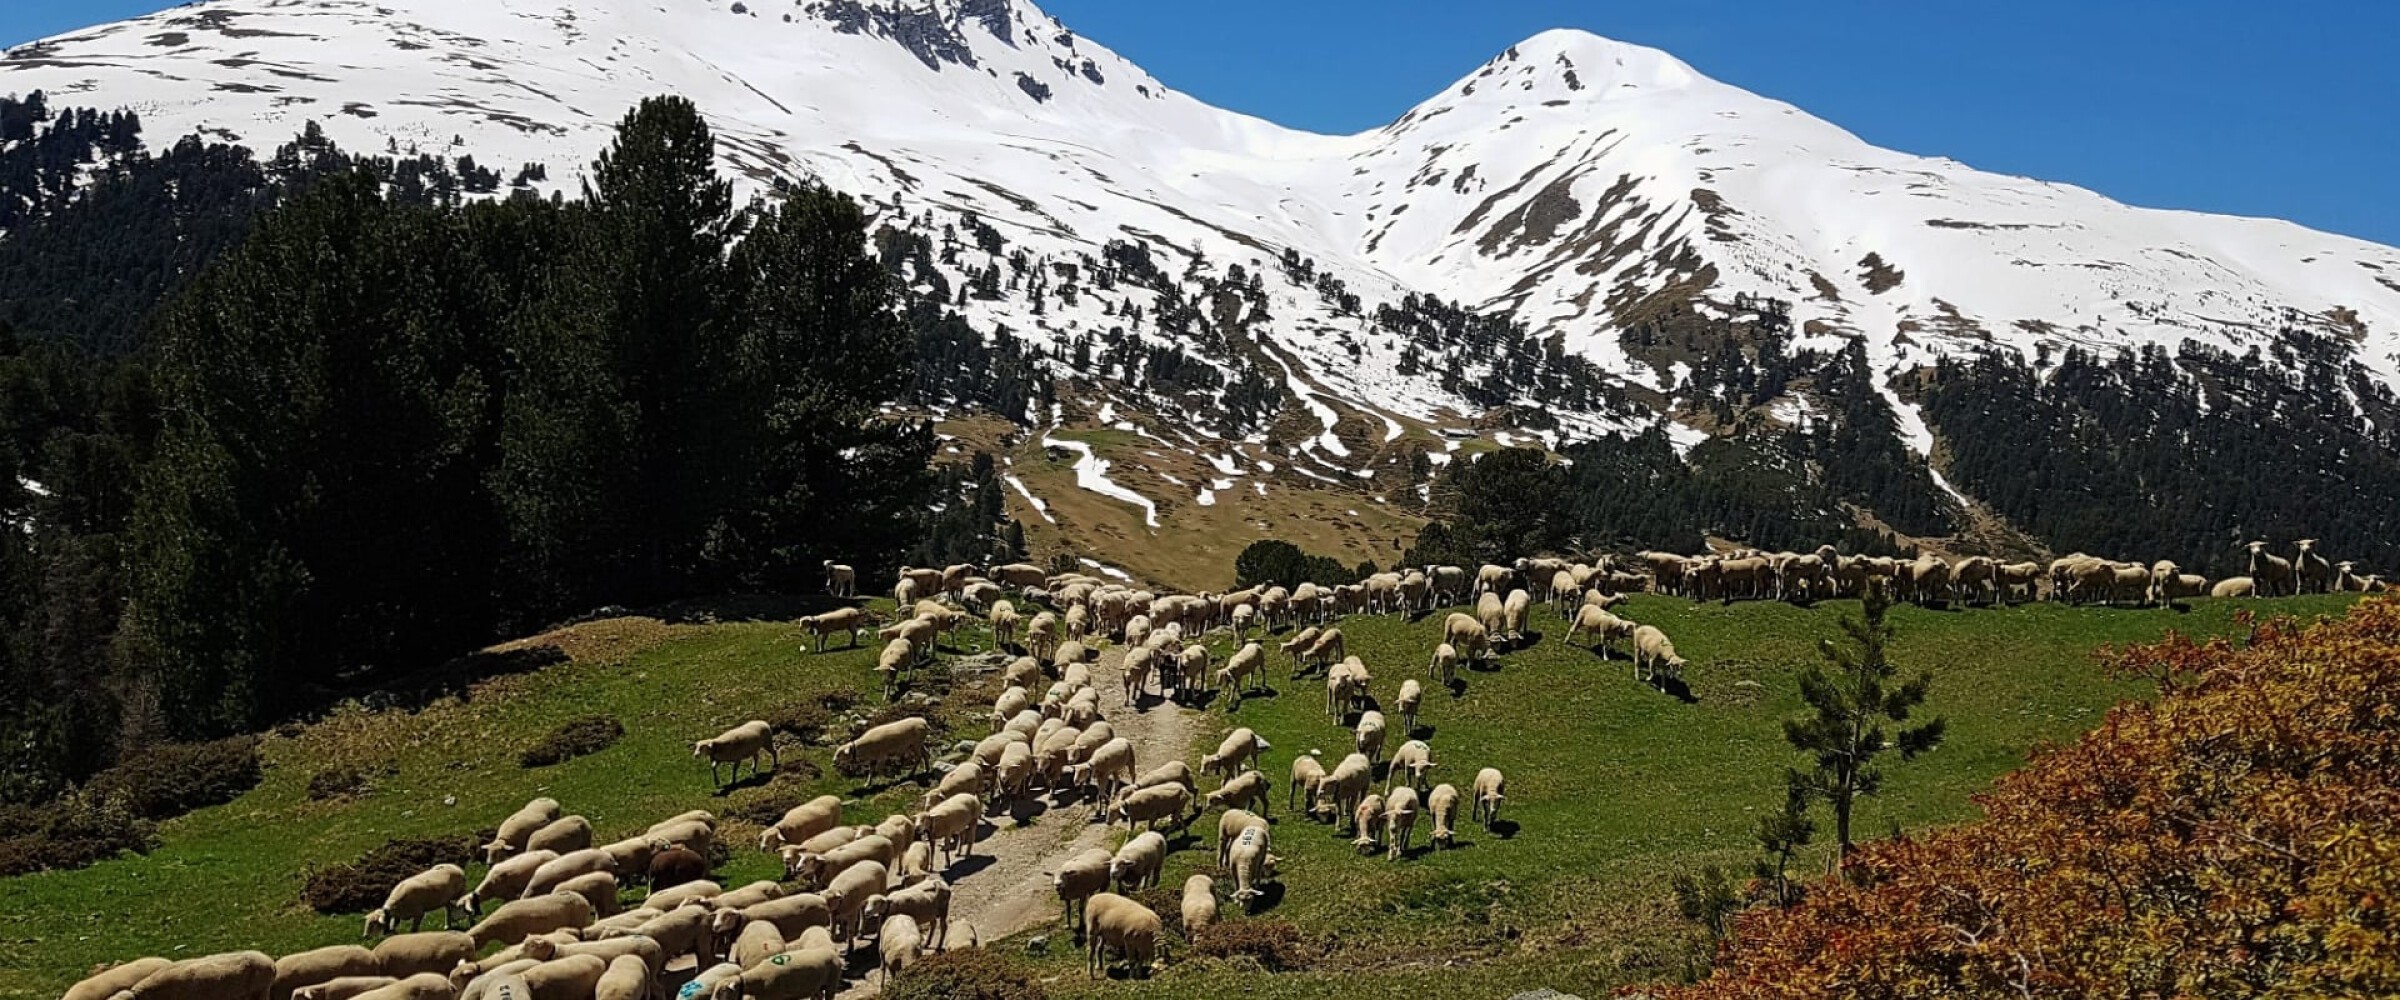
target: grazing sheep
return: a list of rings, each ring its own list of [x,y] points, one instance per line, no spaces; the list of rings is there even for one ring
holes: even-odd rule
[[[554,820],[531,835],[526,842],[526,850],[548,850],[563,854],[593,847],[593,831],[590,823],[584,816],[574,815]]]
[[[654,977],[665,968],[667,958],[663,946],[655,939],[636,934],[611,938],[564,941],[557,940],[555,936],[544,936],[527,939],[523,946],[523,954],[527,957],[543,961],[578,955],[592,955],[614,964],[620,960],[629,957],[637,959]],[[593,938],[594,928],[587,928],[584,932],[587,938]]]
[[[1121,889],[1131,890],[1150,887],[1156,884],[1167,852],[1167,843],[1164,836],[1153,830],[1135,836],[1116,852],[1109,863],[1108,872],[1113,883]]]
[[[1368,681],[1350,668],[1353,660],[1347,660],[1328,669],[1325,676],[1325,712],[1330,717],[1339,718],[1353,702],[1361,696]]]
[[[589,1000],[608,967],[607,960],[591,955],[574,955],[540,963],[519,973],[533,1000]]]
[[[848,942],[853,948],[863,929],[862,923],[868,899],[886,893],[890,886],[889,867],[880,861],[866,861],[846,869],[830,880],[822,894],[831,913],[831,927],[837,940]]]
[[[2259,589],[2252,577],[2233,577],[2218,582],[2210,591],[2210,597],[2218,599],[2237,599],[2256,597]]]
[[[916,648],[907,638],[895,638],[890,641],[879,654],[875,669],[880,680],[883,693],[887,701],[893,700],[901,682],[902,676],[917,659]]]
[[[1435,646],[1428,668],[1429,677],[1446,686],[1455,680],[1459,657],[1457,650],[1447,642]]]
[[[707,1000],[817,1000],[830,997],[841,988],[847,960],[838,948],[807,947],[786,951],[719,982],[706,994]]]
[[[881,923],[895,916],[907,916],[917,921],[930,947],[938,950],[945,949],[954,892],[950,884],[939,877],[933,877],[912,885],[871,897],[865,903],[864,918],[870,923]]]
[[[1314,754],[1296,754],[1292,763],[1287,804],[1287,809],[1298,809],[1301,800],[1314,801],[1320,785],[1326,779],[1326,770]]]
[[[1346,638],[1339,628],[1327,628],[1315,637],[1302,655],[1304,665],[1316,667],[1327,667],[1347,656]],[[1298,676],[1297,667],[1294,676]]]
[[[1229,778],[1243,769],[1255,766],[1254,760],[1260,748],[1260,739],[1248,726],[1234,729],[1223,739],[1215,752],[1204,756],[1200,769],[1202,774],[1219,774]]]
[[[421,930],[424,915],[439,909],[444,916],[444,929],[451,929],[456,922],[467,917],[466,907],[459,902],[468,892],[465,871],[455,864],[442,864],[401,881],[390,890],[382,907],[370,912],[365,919],[364,937],[388,936],[400,921],[408,921],[412,932]]]
[[[608,938],[641,937],[655,942],[663,961],[670,962],[687,955],[694,956],[705,966],[718,951],[719,930],[737,931],[725,917],[739,917],[730,911],[722,914],[705,905],[678,906],[653,913],[649,918],[631,928],[604,932]]]
[[[775,900],[760,903],[740,910],[740,917],[746,923],[772,923],[787,940],[795,939],[809,927],[830,927],[832,918],[830,906],[822,895],[812,893],[794,893]]]
[[[646,872],[650,858],[663,845],[645,834],[627,838],[598,848],[613,859],[613,871],[630,872]],[[479,889],[478,898],[484,898]]]
[[[1630,638],[1636,629],[1634,624],[1597,605],[1584,605],[1578,612],[1566,639],[1571,644],[1579,634],[1589,634],[1595,641],[1593,648],[1602,654],[1603,659],[1609,659],[1612,644],[1619,639]]]
[[[1387,727],[1386,719],[1380,711],[1369,710],[1361,714],[1354,731],[1355,747],[1357,752],[1366,755],[1371,765],[1380,761],[1383,753]]]
[[[1471,819],[1481,822],[1486,830],[1490,830],[1498,821],[1501,808],[1505,799],[1505,777],[1498,769],[1486,767],[1478,772],[1471,786],[1473,801]]]
[[[721,885],[713,881],[701,880],[686,883],[652,893],[645,897],[640,906],[641,910],[653,914],[666,913],[694,902],[712,900],[724,893]]]
[[[288,955],[276,960],[269,1000],[287,1000],[297,989],[342,978],[382,977],[382,964],[369,949],[355,945],[335,945]]]
[[[1510,591],[1503,605],[1504,633],[1511,641],[1522,642],[1527,628],[1532,597],[1528,592],[1522,589]]]
[[[557,857],[536,869],[518,895],[519,900],[549,895],[567,880],[596,871],[614,871],[614,856],[601,849],[586,849]]]
[[[1209,876],[1195,874],[1187,879],[1183,889],[1180,906],[1183,932],[1187,940],[1195,940],[1215,923],[1219,911],[1213,881]]]
[[[876,617],[863,608],[841,608],[821,614],[803,617],[798,620],[799,627],[810,637],[814,654],[825,652],[828,639],[834,634],[847,634],[849,641],[846,648],[856,648],[860,643],[861,633],[876,626]]]
[[[1491,652],[1490,630],[1474,617],[1454,612],[1445,619],[1444,632],[1444,643],[1453,649],[1453,662],[1481,663],[1489,659]]]
[[[791,879],[806,885],[827,885],[850,868],[873,862],[887,869],[896,864],[903,849],[888,837],[878,834],[868,833],[820,854],[802,855],[794,869],[789,872]]]
[[[1234,875],[1236,889],[1231,897],[1248,911],[1265,892],[1260,887],[1276,878],[1279,859],[1271,853],[1271,842],[1268,830],[1263,824],[1243,830],[1225,851],[1226,857],[1223,867]]]
[[[1253,809],[1262,815],[1268,813],[1271,800],[1271,787],[1263,771],[1246,771],[1227,781],[1217,790],[1207,794],[1203,811],[1221,808],[1240,808]]]
[[[896,977],[915,961],[923,947],[922,933],[917,919],[901,913],[884,919],[879,926],[877,947],[882,978],[881,987],[885,990],[890,990]]]
[[[971,857],[984,814],[984,805],[979,793],[959,793],[927,810],[916,819],[921,836],[947,859]]]
[[[1398,785],[1405,781],[1406,785],[1413,787],[1422,787],[1426,785],[1431,771],[1437,767],[1432,758],[1429,744],[1421,740],[1410,740],[1403,744],[1393,753],[1388,775],[1394,785]]]
[[[1085,906],[1083,923],[1087,950],[1087,973],[1092,978],[1099,978],[1106,972],[1111,954],[1124,961],[1131,973],[1140,974],[1153,968],[1164,925],[1156,913],[1141,904],[1121,895],[1103,892],[1092,896]]]
[[[1351,814],[1357,804],[1367,793],[1373,779],[1373,765],[1363,753],[1352,753],[1342,760],[1318,785],[1318,793],[1310,811],[1330,823]]]
[[[1106,803],[1114,800],[1120,792],[1132,786],[1137,780],[1137,760],[1135,747],[1128,738],[1114,737],[1093,752],[1086,762],[1078,766],[1081,773],[1079,783],[1089,791],[1093,801]]]
[[[1371,852],[1375,848],[1377,841],[1376,831],[1380,828],[1384,815],[1385,798],[1381,794],[1369,792],[1353,809],[1352,824],[1355,834],[1352,844],[1362,854]]]
[[[745,966],[754,965],[787,949],[787,939],[773,922],[745,922],[725,957],[730,961]]]
[[[699,853],[683,847],[673,847],[654,854],[645,874],[648,889],[653,894],[687,884],[706,880],[710,874],[708,859]]]
[[[779,899],[786,894],[779,882],[772,880],[758,880],[731,890],[727,890],[714,897],[714,905],[719,908],[744,909],[750,906]]]
[[[743,762],[751,763],[755,777],[759,773],[758,757],[772,757],[775,767],[780,768],[779,753],[774,749],[772,729],[767,722],[754,720],[728,730],[715,737],[693,743],[693,754],[696,759],[705,759],[711,764],[712,783],[718,783],[718,767],[726,763],[733,763],[734,781],[740,781],[739,769]]]
[[[1121,797],[1110,814],[1112,821],[1121,821],[1128,825],[1147,824],[1147,829],[1156,830],[1163,820],[1178,830],[1184,829],[1197,814],[1192,808],[1193,796],[1189,790],[1179,784],[1167,784],[1131,792]]]
[[[445,977],[436,973],[420,973],[353,995],[349,1000],[450,1000],[457,995],[452,983]],[[529,990],[523,995],[531,995]]]
[[[1232,693],[1237,704],[1244,691],[1264,684],[1263,670],[1266,655],[1262,646],[1256,642],[1248,642],[1227,660],[1225,666],[1216,672],[1216,686]]]
[[[484,847],[486,865],[497,865],[504,859],[525,850],[530,837],[559,816],[561,805],[555,798],[542,797],[534,799],[502,821],[493,840]]]
[[[1295,678],[1299,676],[1305,655],[1309,648],[1323,632],[1319,627],[1311,626],[1301,630],[1290,639],[1280,644],[1277,648],[1292,661],[1292,674]]]
[[[1433,827],[1429,841],[1436,849],[1446,849],[1454,843],[1454,831],[1459,793],[1455,786],[1445,783],[1434,787],[1426,800]]]
[[[384,975],[370,975],[339,978],[298,988],[291,995],[294,1000],[354,1000],[359,996],[403,982],[403,980]],[[440,979],[443,989],[452,987],[448,978],[438,973],[425,973],[421,976]],[[450,993],[437,993],[436,998],[454,996]],[[68,1000],[77,1000],[76,995],[70,992]]]
[[[1633,633],[1634,657],[1633,677],[1638,681],[1652,681],[1661,677],[1680,678],[1687,662],[1676,653],[1672,643],[1663,632],[1653,626],[1643,625],[1637,627]]]
[[[594,988],[591,1000],[647,1000],[655,973],[638,955],[621,955],[609,962]]]
[[[173,960],[157,957],[144,957],[96,971],[67,990],[62,1000],[107,1000],[135,986],[148,977],[173,965]]]
[[[528,937],[565,928],[581,929],[594,922],[594,911],[588,900],[570,893],[557,893],[512,901],[504,904],[467,932],[478,950],[494,943],[514,944]]]
[[[1420,808],[1420,801],[1414,788],[1404,785],[1389,790],[1384,800],[1383,826],[1387,843],[1387,861],[1398,861],[1408,849]]]
[[[704,854],[708,853],[714,841],[714,817],[704,812],[695,811],[661,821],[647,829],[644,835],[658,843],[685,847]]]
[[[132,1000],[264,1000],[273,986],[276,965],[271,957],[254,950],[219,954],[178,961],[149,975],[118,996]]]
[[[836,796],[824,795],[786,811],[783,816],[761,833],[760,850],[772,852],[789,843],[799,843],[840,825],[842,801]]]
[[[561,892],[570,892],[583,897],[592,904],[596,917],[606,918],[620,912],[619,894],[620,884],[614,872],[598,871],[571,878],[559,884],[554,891]]]
[[[1245,809],[1230,809],[1220,818],[1218,826],[1218,844],[1215,863],[1221,868],[1227,865],[1231,848],[1239,839],[1243,832],[1254,827],[1264,829],[1269,827],[1268,820]]]
[[[922,717],[910,717],[870,728],[857,738],[836,748],[833,755],[835,767],[847,773],[861,773],[871,776],[879,775],[886,767],[910,766],[920,773],[931,766],[932,756],[929,747],[930,723]]]
[[[1054,889],[1061,903],[1064,919],[1070,927],[1080,928],[1083,908],[1088,898],[1107,889],[1110,883],[1113,855],[1104,848],[1095,847],[1087,849],[1061,865],[1053,875]]]
[[[1412,678],[1403,681],[1394,702],[1394,708],[1401,714],[1403,734],[1414,734],[1418,715],[1423,699],[1423,688],[1419,681]]]
[[[423,973],[447,973],[461,961],[472,958],[479,948],[478,943],[469,932],[441,931],[394,935],[377,943],[373,951],[385,975],[401,979]]]
[[[982,744],[978,744],[977,754],[950,768],[934,786],[919,798],[920,809],[930,809],[956,795],[968,794],[980,797],[988,791],[990,769],[981,760]]]
[[[1479,596],[1496,593],[1510,586],[1515,578],[1515,571],[1507,567],[1485,564],[1477,570],[1474,593]]]

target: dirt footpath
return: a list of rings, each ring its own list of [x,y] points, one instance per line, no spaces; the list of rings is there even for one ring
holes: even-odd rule
[[[1064,860],[1083,850],[1111,845],[1113,832],[1109,824],[1093,822],[1094,807],[1079,800],[1063,807],[1017,811],[1028,819],[1021,824],[1006,813],[997,813],[991,821],[997,829],[978,844],[973,861],[963,860],[946,875],[954,885],[949,942],[952,948],[984,943],[1047,924],[1056,925],[1061,917],[1050,874]],[[1135,746],[1138,772],[1187,756],[1195,738],[1207,722],[1203,715],[1149,695],[1144,711],[1125,705],[1122,676],[1122,647],[1105,651],[1093,671],[1104,717],[1118,735]],[[845,993],[844,997],[871,996],[876,988],[862,981]]]

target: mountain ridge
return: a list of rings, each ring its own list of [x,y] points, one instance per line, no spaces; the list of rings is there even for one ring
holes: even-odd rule
[[[1808,377],[1736,394],[1726,372],[1860,352],[1872,390],[1938,501],[1973,506],[1975,492],[1944,475],[1943,436],[1921,409],[1929,372],[1992,355],[2051,374],[2067,355],[2194,351],[2253,359],[2291,383],[2323,364],[2361,377],[2318,380],[2369,434],[2390,435],[2393,416],[2369,387],[2400,385],[2400,250],[2266,220],[2133,208],[2090,191],[1882,149],[1799,108],[1713,80],[1666,52],[1562,28],[1528,37],[1383,126],[1346,136],[1309,133],[1211,106],[1172,88],[1024,0],[651,0],[209,0],[17,47],[0,56],[0,88],[140,112],[155,144],[187,132],[267,149],[314,121],[346,148],[544,164],[549,188],[571,192],[621,110],[657,91],[691,96],[715,123],[723,164],[753,193],[788,180],[816,180],[863,199],[886,225],[932,247],[902,264],[913,295],[959,313],[988,339],[1005,331],[1045,352],[1053,375],[1085,378],[1092,343],[1183,358],[1204,374],[1161,381],[1157,362],[1101,360],[1075,410],[1151,412],[1169,428],[1160,443],[1213,459],[1230,449],[1277,453],[1285,469],[1396,495],[1448,461],[1461,435],[1544,446],[1661,426],[1682,451],[1751,426],[1809,427],[1847,405]],[[1058,425],[1065,412],[1004,414],[1023,425]],[[1261,410],[1231,401],[1264,394],[1280,402]],[[2274,404],[2202,395],[2205,406]]]

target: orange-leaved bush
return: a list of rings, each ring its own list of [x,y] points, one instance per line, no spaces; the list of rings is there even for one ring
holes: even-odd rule
[[[2400,932],[2393,919],[2400,888],[2400,599],[2358,604],[2345,618],[2304,626],[2285,621],[2255,623],[2248,647],[2178,638],[2112,655],[2115,666],[2159,680],[2158,700],[2120,705],[2079,742],[2043,752],[1978,799],[1985,819],[1861,849],[1848,880],[1827,880],[1790,910],[1761,909],[1739,917],[1710,980],[1663,992],[1680,1000],[1786,997],[2376,997],[2400,996]]]

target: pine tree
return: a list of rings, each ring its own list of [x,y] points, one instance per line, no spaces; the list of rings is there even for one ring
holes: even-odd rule
[[[1848,641],[1820,640],[1820,653],[1832,669],[1812,664],[1799,677],[1802,698],[1814,711],[1809,717],[1784,721],[1785,737],[1793,747],[1814,758],[1814,770],[1789,772],[1788,783],[1795,800],[1823,803],[1833,812],[1838,849],[1845,862],[1853,848],[1852,817],[1857,799],[1879,794],[1884,774],[1874,760],[1895,748],[1905,761],[1937,746],[1945,733],[1946,720],[1940,717],[1898,730],[1896,740],[1888,739],[1884,724],[1905,724],[1927,695],[1932,677],[1927,672],[1892,687],[1897,671],[1887,658],[1886,646],[1894,631],[1885,618],[1891,602],[1881,582],[1871,582],[1865,594],[1862,618],[1842,617],[1840,627]]]

